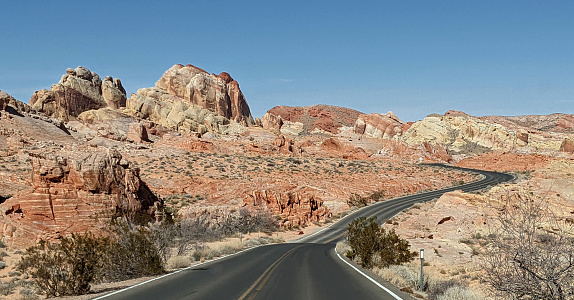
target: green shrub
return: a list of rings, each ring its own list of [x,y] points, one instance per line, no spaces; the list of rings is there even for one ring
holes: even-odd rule
[[[31,277],[35,285],[44,293],[49,297],[86,294],[90,289],[90,285],[97,277],[103,265],[101,254],[109,243],[109,240],[105,238],[97,238],[90,234],[80,235],[73,234],[70,238],[62,238],[59,243],[51,243],[42,240],[38,245],[28,248],[22,257],[18,265],[18,269]]]
[[[363,197],[355,193],[352,193],[347,200],[347,203],[349,207],[363,207],[367,205],[369,200],[369,198],[367,197]]]
[[[387,231],[376,223],[376,217],[372,217],[368,219],[363,216],[352,221],[347,228],[348,241],[351,248],[346,255],[352,259],[359,257],[362,267],[373,267],[374,257],[376,255],[378,259],[378,265],[383,266],[396,265],[411,261],[416,253],[409,250],[410,246],[408,242],[397,235],[394,230]]]

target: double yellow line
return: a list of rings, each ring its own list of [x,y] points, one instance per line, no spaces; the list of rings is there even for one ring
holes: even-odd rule
[[[276,261],[266,269],[262,275],[237,299],[242,300],[246,299],[250,300],[254,299],[261,290],[266,283],[268,281],[272,274],[281,262],[283,260],[290,254],[296,250],[305,245],[300,245],[290,250],[284,254]]]

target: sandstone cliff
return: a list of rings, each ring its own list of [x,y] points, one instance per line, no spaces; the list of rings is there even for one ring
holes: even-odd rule
[[[92,72],[86,68],[81,66],[74,69],[68,69],[57,84],[53,85],[50,90],[45,90],[36,91],[30,100],[30,106],[39,112],[43,113],[48,116],[60,119],[66,121],[75,120],[78,115],[87,110],[98,109],[107,107],[116,109],[125,106],[126,98],[126,92],[119,79],[114,79],[108,76],[102,81],[98,74]]]
[[[32,243],[38,238],[53,238],[75,232],[83,232],[94,228],[98,223],[98,218],[107,217],[116,212],[129,215],[141,213],[153,216],[161,202],[139,177],[139,169],[133,167],[115,150],[97,150],[82,154],[77,154],[71,157],[48,154],[30,154],[29,160],[32,166],[32,176],[31,189],[15,195],[0,205],[0,209],[3,213],[0,219],[2,234],[4,239],[19,245],[26,245]]]

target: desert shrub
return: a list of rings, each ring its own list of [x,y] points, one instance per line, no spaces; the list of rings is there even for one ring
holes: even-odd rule
[[[175,256],[170,258],[167,262],[167,268],[172,269],[178,269],[187,267],[191,265],[191,261],[189,257],[183,256]]]
[[[260,243],[259,240],[253,239],[249,239],[244,242],[246,248],[249,248],[261,245],[261,241]]]
[[[501,213],[491,229],[492,233],[487,237],[487,247],[489,251],[484,259],[483,265],[485,272],[484,280],[491,286],[494,293],[505,298],[558,299],[574,299],[574,225],[565,221],[553,213],[545,199],[535,199],[531,193],[521,193],[517,192],[508,195],[502,200],[503,206],[498,208]]]
[[[443,294],[440,295],[435,299],[440,300],[480,300],[484,299],[484,296],[477,293],[471,290],[466,287],[459,285],[455,285],[448,288]]]
[[[376,217],[367,218],[363,217],[354,220],[347,226],[347,233],[349,245],[352,249],[347,252],[347,256],[353,259],[358,256],[363,267],[373,267],[373,256],[377,256],[377,263],[382,266],[396,265],[411,261],[417,254],[410,251],[410,246],[407,240],[399,238],[394,229],[387,231],[382,227],[376,223]]]
[[[0,281],[0,295],[8,296],[9,295],[13,293],[16,286],[14,282],[15,281],[11,281],[5,282]]]
[[[355,193],[352,193],[347,200],[347,203],[349,207],[363,207],[367,205],[369,200],[369,198],[367,197],[363,197]]]
[[[44,293],[49,297],[85,294],[90,290],[90,285],[98,276],[103,265],[102,257],[101,255],[109,244],[109,240],[105,238],[97,238],[90,234],[80,235],[75,234],[68,238],[62,238],[59,243],[50,243],[46,241],[41,241],[38,245],[28,248],[22,257],[18,265],[18,269],[31,277],[35,285]]]
[[[121,280],[144,276],[150,276],[160,274],[164,272],[161,255],[160,251],[154,242],[154,237],[152,231],[145,227],[137,226],[132,226],[126,222],[118,221],[112,224],[113,235],[112,236],[112,242],[106,252],[106,267],[104,270],[104,276],[106,280],[116,281]]]

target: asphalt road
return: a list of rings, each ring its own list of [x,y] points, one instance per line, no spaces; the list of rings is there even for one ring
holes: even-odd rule
[[[471,191],[478,190],[514,179],[513,175],[466,169],[482,174],[484,178],[479,181],[446,189],[397,198],[373,204],[349,215],[321,231],[292,243],[262,246],[214,261],[180,271],[147,283],[105,296],[98,299],[254,299],[412,299],[390,285],[386,287],[398,296],[391,295],[380,286],[360,274],[351,266],[339,258],[334,250],[336,242],[344,238],[347,226],[354,218],[376,216],[379,222],[383,222],[416,203],[425,202],[439,197],[446,192],[456,190]]]

